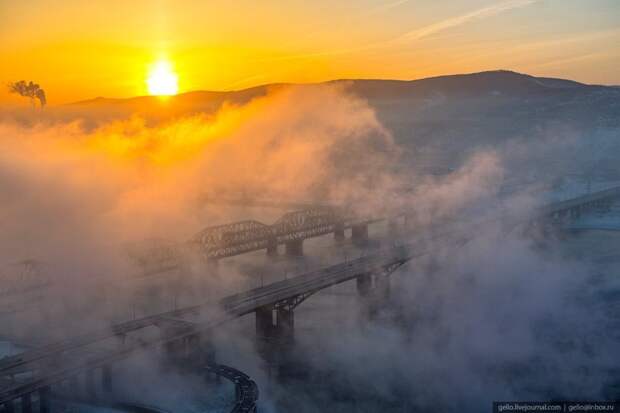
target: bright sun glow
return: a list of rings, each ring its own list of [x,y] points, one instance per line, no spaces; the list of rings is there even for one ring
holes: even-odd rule
[[[175,74],[171,65],[168,61],[162,60],[157,62],[152,66],[147,79],[147,85],[149,94],[159,96],[164,96],[175,95],[178,91],[178,76]]]

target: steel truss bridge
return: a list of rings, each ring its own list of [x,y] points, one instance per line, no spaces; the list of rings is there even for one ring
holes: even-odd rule
[[[255,312],[257,334],[284,339],[293,332],[293,310],[308,297],[325,288],[355,279],[361,294],[376,286],[383,285],[391,273],[413,258],[429,254],[440,242],[443,247],[461,245],[475,236],[481,222],[448,231],[434,231],[433,235],[379,250],[364,256],[324,268],[312,270],[292,278],[225,297],[218,302],[193,306],[117,324],[105,329],[75,337],[0,360],[0,403],[6,413],[13,413],[15,400],[21,400],[22,412],[27,413],[34,397],[43,412],[47,411],[52,386],[61,388],[68,384],[75,389],[77,377],[85,376],[87,392],[95,394],[94,376],[100,374],[103,389],[111,387],[111,365],[142,350],[165,348],[168,354],[193,354],[198,358],[205,345],[199,345],[209,331],[232,319]],[[334,224],[340,217],[321,210],[314,216],[312,212],[297,221],[295,212],[283,221],[302,223],[293,226],[273,225],[274,230],[265,231],[261,226],[232,224],[233,233],[221,229],[209,229],[208,234],[218,233],[219,238],[239,247],[238,251],[248,250],[248,238],[255,249],[265,237],[281,236],[282,241],[334,231]],[[539,209],[527,221],[551,217],[554,222],[576,216],[588,210],[606,208],[615,200],[620,198],[620,187],[545,206]],[[253,238],[233,234],[258,234]]]
[[[197,252],[208,260],[212,261],[260,250],[266,250],[268,255],[276,255],[278,246],[285,245],[287,256],[303,256],[303,240],[333,233],[337,240],[345,240],[345,230],[350,229],[353,242],[363,244],[368,237],[368,225],[385,220],[393,222],[398,219],[406,220],[406,213],[395,213],[391,218],[362,216],[344,208],[332,206],[313,206],[305,209],[285,213],[277,221],[270,225],[254,220],[246,220],[204,228],[183,244],[175,244],[162,240],[150,240],[130,248],[130,256],[146,273],[159,272],[164,269],[170,269],[180,266],[183,255],[187,250]]]
[[[306,239],[333,233],[336,239],[344,239],[344,229],[351,229],[353,241],[363,242],[368,237],[368,225],[376,222],[388,220],[394,228],[398,219],[404,220],[406,225],[408,211],[394,211],[389,215],[372,217],[359,215],[348,209],[334,206],[314,206],[285,214],[274,223],[269,225],[253,220],[240,221],[206,228],[197,233],[188,241],[188,245],[195,247],[207,259],[216,259],[234,256],[253,251],[265,249],[268,254],[275,254],[278,245],[285,244],[289,255],[299,255],[303,253],[302,242]],[[544,217],[551,216],[556,221],[579,216],[582,211],[608,207],[610,200],[620,198],[620,187],[609,189],[577,197],[569,200],[552,203],[538,209],[537,214]],[[157,256],[167,260],[174,255],[173,250],[162,245],[156,249],[152,249],[152,257]]]
[[[302,251],[300,242],[306,239],[333,233],[338,237],[344,238],[344,230],[350,228],[354,231],[354,238],[362,240],[367,234],[367,226],[372,223],[387,219],[382,217],[375,218],[358,216],[341,208],[325,206],[319,206],[286,213],[274,223],[269,225],[253,220],[247,220],[205,228],[194,236],[189,243],[198,247],[200,251],[206,258],[215,259],[233,256],[252,251],[266,249],[268,253],[275,253],[278,245],[284,244],[291,255],[299,255]]]

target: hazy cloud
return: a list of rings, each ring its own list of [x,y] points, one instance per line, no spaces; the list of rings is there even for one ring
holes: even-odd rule
[[[395,38],[375,42],[360,46],[335,50],[324,50],[317,52],[301,53],[266,59],[260,59],[257,61],[278,61],[299,60],[329,56],[333,56],[350,54],[391,47],[414,41],[423,39],[439,32],[463,25],[472,21],[479,20],[497,15],[507,11],[527,6],[535,3],[541,0],[509,0],[489,6],[458,16],[453,17],[424,27],[411,30]],[[373,9],[374,12],[393,8],[405,3],[405,1],[397,1]]]
[[[469,22],[486,18],[511,10],[524,7],[535,3],[540,0],[509,0],[479,9],[462,15],[449,18],[430,25],[407,32],[395,40],[397,42],[403,42],[417,40],[424,38],[454,27],[460,26]]]

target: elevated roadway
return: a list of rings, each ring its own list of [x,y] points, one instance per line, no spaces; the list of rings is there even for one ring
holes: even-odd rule
[[[229,320],[257,311],[268,306],[295,306],[317,291],[370,273],[381,273],[387,275],[411,259],[427,254],[440,244],[444,247],[460,245],[476,235],[478,226],[489,221],[484,221],[441,232],[440,228],[432,235],[383,249],[355,259],[305,273],[295,277],[225,297],[218,302],[198,305],[123,323],[0,360],[0,376],[3,380],[0,390],[0,405],[49,387],[82,372],[106,367],[139,351],[192,337],[201,332],[206,332]],[[617,188],[542,207],[533,215],[537,216],[584,210],[620,197],[620,188]],[[31,372],[31,377],[21,380],[12,380],[15,375]],[[316,228],[322,228],[323,217],[318,218]]]
[[[82,371],[102,367],[127,357],[136,352],[194,335],[198,332],[205,332],[227,321],[255,311],[261,307],[283,303],[295,305],[317,291],[355,278],[359,275],[380,271],[390,272],[415,256],[427,254],[431,247],[427,239],[387,249],[332,266],[308,272],[298,276],[262,287],[225,297],[217,303],[207,303],[115,325],[105,329],[9,357],[0,360],[0,377],[10,377],[27,372],[35,373],[32,378],[0,388],[0,405],[78,374]],[[182,322],[176,323],[174,334],[156,334],[144,339],[135,333],[150,327],[165,329],[171,325],[170,320],[189,321],[186,328]]]

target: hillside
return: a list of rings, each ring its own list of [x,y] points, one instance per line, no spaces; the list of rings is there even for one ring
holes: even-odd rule
[[[618,88],[608,86],[588,85],[570,80],[536,77],[509,71],[500,70],[476,73],[442,76],[413,80],[347,79],[341,79],[327,82],[323,84],[345,83],[349,85],[351,91],[366,99],[412,99],[428,97],[438,94],[443,94],[453,97],[468,97],[488,95],[523,96],[567,95],[576,93],[613,90]],[[287,86],[290,84],[268,84],[251,88],[233,91],[191,91],[167,98],[167,105],[196,106],[213,106],[224,102],[243,103],[253,98],[263,95],[269,90]],[[131,98],[119,99],[100,97],[68,104],[73,107],[98,106],[115,106],[136,107],[160,104],[161,99],[151,96],[140,96]]]
[[[598,174],[620,178],[620,171],[616,160],[620,155],[620,87],[589,85],[569,80],[537,77],[508,71],[492,71],[471,74],[444,76],[409,81],[389,80],[342,79],[326,83],[345,83],[348,91],[368,101],[385,127],[389,129],[403,149],[408,162],[424,166],[454,167],[479,149],[504,150],[511,145],[510,151],[521,154],[513,162],[540,162],[563,173],[582,173],[584,152],[600,151],[602,157],[596,168]],[[104,113],[108,116],[124,116],[135,113],[148,118],[158,119],[195,113],[214,113],[225,103],[242,104],[265,94],[270,90],[288,86],[284,84],[272,84],[237,91],[223,92],[198,91],[185,93],[163,100],[151,96],[126,99],[113,99],[99,98],[66,106],[73,112],[84,114]],[[551,139],[554,143],[553,148],[548,143]]]

